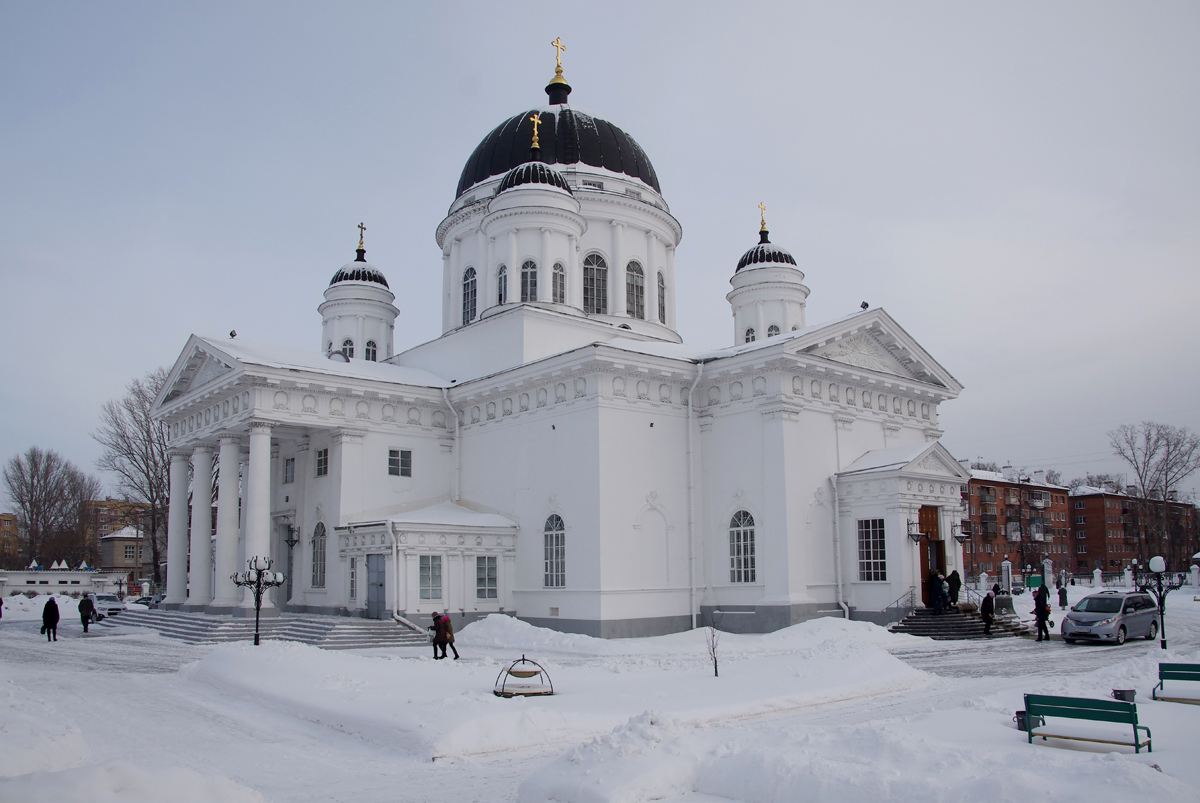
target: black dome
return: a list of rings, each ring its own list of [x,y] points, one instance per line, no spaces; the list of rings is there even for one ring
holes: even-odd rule
[[[497,190],[497,194],[521,185],[539,184],[553,186],[573,194],[564,177],[556,170],[540,162],[527,162],[512,169],[504,176]]]
[[[330,286],[342,282],[352,281],[371,282],[379,284],[390,290],[387,280],[379,270],[365,260],[365,250],[358,248],[356,260],[345,265],[336,272],[330,282]]]
[[[735,272],[747,267],[759,264],[786,264],[796,267],[797,263],[792,255],[785,249],[769,242],[767,230],[763,229],[760,233],[760,243],[748,250],[740,259]]]
[[[533,109],[514,116],[490,132],[474,151],[463,169],[456,193],[456,199],[473,186],[494,176],[501,175],[528,161],[533,134],[532,114],[541,113],[539,132],[541,159],[550,164],[584,164],[627,175],[661,192],[655,171],[644,151],[629,135],[611,123],[563,105]]]

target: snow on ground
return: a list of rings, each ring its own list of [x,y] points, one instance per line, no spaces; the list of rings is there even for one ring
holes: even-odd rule
[[[1168,599],[1169,654],[1142,640],[1117,648],[1007,638],[984,642],[939,642],[891,633],[866,623],[824,618],[766,635],[720,634],[720,677],[713,677],[701,630],[652,639],[603,640],[542,629],[497,616],[461,628],[456,641],[463,660],[432,661],[429,647],[336,652],[279,642],[194,647],[126,626],[83,635],[77,619],[65,616],[55,644],[38,637],[40,606],[23,620],[6,613],[0,624],[0,799],[51,800],[163,797],[175,800],[374,801],[674,801],[907,800],[1127,800],[1135,796],[1182,802],[1200,799],[1200,768],[1193,751],[1200,708],[1149,700],[1160,659],[1200,662],[1200,604],[1186,588]],[[1026,692],[1101,697],[1113,688],[1136,688],[1140,719],[1154,731],[1154,752],[1134,756],[1132,749],[1054,741],[1029,745],[1011,721]],[[523,653],[545,665],[558,691],[554,697],[505,700],[490,694],[498,672]]]
[[[79,600],[64,594],[44,595],[40,594],[31,598],[19,594],[3,598],[3,620],[22,621],[34,621],[41,622],[43,610],[48,600],[53,596],[59,609],[60,621],[69,618],[79,621],[78,604]]]

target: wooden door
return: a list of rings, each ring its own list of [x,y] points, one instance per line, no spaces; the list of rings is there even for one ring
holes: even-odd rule
[[[376,619],[382,619],[386,605],[384,559],[384,555],[378,554],[367,555],[367,618]]]
[[[920,548],[921,556],[921,586],[923,603],[927,606],[932,606],[932,597],[930,591],[930,577],[932,573],[944,575],[946,568],[945,546],[941,537],[939,519],[939,508],[935,506],[921,506],[918,515],[919,530],[923,535]]]

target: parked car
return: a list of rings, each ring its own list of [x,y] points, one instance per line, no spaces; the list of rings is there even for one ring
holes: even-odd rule
[[[133,601],[138,604],[144,605],[151,609],[158,608],[160,603],[166,597],[162,593],[149,596],[142,596]]]
[[[125,610],[125,605],[115,594],[99,593],[93,594],[93,600],[97,613],[107,616],[111,616],[119,613]]]
[[[1158,634],[1157,606],[1149,595],[1141,592],[1100,592],[1086,597],[1074,606],[1062,620],[1060,631],[1065,642],[1073,643],[1077,640],[1085,640],[1123,644],[1127,638],[1142,637],[1152,641]]]

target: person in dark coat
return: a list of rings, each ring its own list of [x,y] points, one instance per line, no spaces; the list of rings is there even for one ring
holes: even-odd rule
[[[47,636],[48,641],[57,641],[57,636],[56,631],[60,616],[59,608],[55,599],[52,595],[44,607],[42,616],[43,626],[42,630]]]
[[[95,614],[95,605],[85,591],[78,607],[81,621],[84,633],[88,633],[88,628],[91,621]]]
[[[934,615],[938,615],[942,613],[942,603],[941,580],[935,571],[931,571],[928,580],[929,600],[932,607]]]
[[[453,653],[455,661],[459,659],[459,655],[454,644],[454,632],[450,616],[446,615],[441,618],[444,625],[446,636],[446,645],[443,646],[442,657],[446,657],[445,647],[448,646]]]
[[[957,570],[954,570],[947,579],[949,600],[950,606],[957,606],[959,594],[962,584],[962,580]]]
[[[984,624],[984,635],[990,635],[992,625],[994,621],[995,601],[994,603],[995,596],[994,592],[989,591],[983,599],[980,608],[980,612],[981,618]]]
[[[446,619],[440,613],[434,612],[433,619],[434,625],[427,629],[434,631],[433,639],[434,659],[441,659],[446,657],[447,634],[446,627]],[[441,654],[439,656],[439,646]]]
[[[1067,587],[1064,585],[1060,585],[1058,589],[1058,599],[1061,610],[1065,610],[1068,606],[1068,596]]]
[[[993,584],[992,591],[993,596],[999,596],[1001,592],[1001,588],[998,582]]]
[[[1037,623],[1037,636],[1036,641],[1040,642],[1044,640],[1049,641],[1048,620],[1050,615],[1049,594],[1047,586],[1043,583],[1038,588],[1034,596],[1035,607],[1033,612]]]

